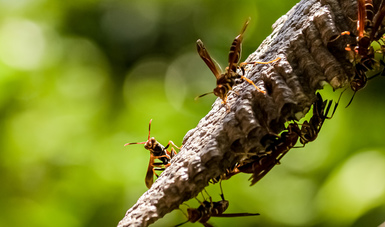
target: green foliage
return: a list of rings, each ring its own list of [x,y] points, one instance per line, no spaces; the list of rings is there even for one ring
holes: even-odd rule
[[[293,0],[250,1],[202,1],[151,0],[101,1],[50,1],[46,0],[20,1],[0,1],[0,182],[0,226],[115,226],[146,189],[144,181],[149,155],[142,145],[122,146],[126,143],[144,141],[147,137],[149,120],[153,117],[152,134],[162,143],[172,140],[180,146],[183,136],[208,112],[215,97],[207,96],[195,102],[194,97],[212,90],[216,80],[195,51],[195,40],[201,38],[214,58],[224,67],[230,45],[248,16],[252,18],[244,39],[243,60],[270,33],[272,24],[297,2]],[[383,134],[385,108],[382,104],[384,78],[376,78],[376,83],[369,82],[368,87],[357,94],[351,107],[344,109],[351,93],[346,92],[334,118],[325,122],[318,139],[302,149],[293,149],[271,173],[255,186],[249,187],[248,176],[241,174],[223,183],[225,196],[230,202],[229,212],[259,212],[262,216],[230,219],[214,218],[210,221],[219,226],[279,226],[360,226],[364,223],[375,227],[384,220],[385,200],[385,154]],[[183,214],[176,210],[154,225],[171,226],[186,220]],[[219,187],[215,185],[208,189],[213,198],[219,200]],[[326,99],[337,98],[337,94],[325,92]],[[190,206],[197,207],[198,203],[192,199]]]

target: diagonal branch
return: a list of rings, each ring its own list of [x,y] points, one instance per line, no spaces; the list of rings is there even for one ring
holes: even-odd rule
[[[167,168],[149,190],[141,196],[133,207],[128,210],[124,218],[119,222],[118,226],[147,226],[178,207],[182,203],[194,197],[208,185],[209,180],[218,176],[238,162],[258,153],[263,153],[265,149],[260,142],[263,137],[269,133],[278,133],[284,129],[284,122],[293,119],[299,119],[307,113],[316,97],[315,92],[328,82],[335,90],[344,86],[352,79],[352,66],[345,56],[344,48],[351,38],[343,36],[335,39],[342,31],[354,31],[355,23],[349,18],[356,18],[356,0],[303,0],[284,15],[274,24],[272,33],[246,61],[268,61],[281,56],[281,60],[268,65],[255,65],[248,70],[246,77],[250,78],[256,85],[265,90],[266,94],[261,93],[248,83],[243,83],[234,87],[235,92],[231,92],[228,99],[231,111],[226,112],[226,108],[218,98],[211,110],[199,123],[196,128],[192,129],[185,135],[182,148],[177,156],[172,159],[171,166]]]

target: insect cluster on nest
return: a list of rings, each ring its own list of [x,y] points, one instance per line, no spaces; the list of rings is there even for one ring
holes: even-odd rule
[[[331,119],[335,112],[343,91],[332,109],[333,101],[323,99],[320,94],[316,92],[316,98],[312,105],[313,110],[311,118],[301,123],[294,121],[290,122],[284,130],[278,134],[270,133],[263,137],[260,142],[265,149],[263,153],[257,153],[227,169],[223,174],[209,181],[214,184],[226,180],[239,173],[251,174],[251,185],[255,184],[267,174],[275,165],[279,164],[283,156],[292,148],[303,147],[308,143],[316,139],[326,119]],[[384,59],[377,60],[374,54],[380,54],[383,58],[385,51],[385,25],[383,24],[385,15],[385,1],[381,1],[376,11],[372,0],[357,0],[358,10],[357,28],[356,32],[344,31],[329,42],[333,42],[345,35],[355,37],[355,42],[346,46],[347,55],[353,64],[353,77],[349,85],[354,93],[347,106],[351,104],[356,92],[364,88],[368,80],[378,76],[385,76],[385,64]],[[265,94],[264,90],[255,85],[249,78],[245,77],[245,66],[249,64],[269,64],[280,60],[280,56],[268,62],[239,62],[241,54],[241,46],[244,33],[251,19],[247,19],[239,35],[235,37],[230,48],[228,65],[223,73],[218,64],[212,59],[202,41],[198,39],[196,43],[198,53],[217,79],[216,86],[212,92],[206,93],[197,97],[198,98],[212,93],[221,99],[229,112],[230,107],[227,99],[228,93],[238,84],[244,81],[255,87],[256,91]],[[175,148],[182,149],[170,140],[165,147],[157,141],[154,137],[150,137],[151,120],[150,119],[148,137],[147,141],[135,143],[129,143],[125,145],[144,144],[146,149],[150,151],[150,159],[145,179],[146,186],[150,188],[154,181],[154,175],[158,177],[157,171],[164,171],[170,164],[170,160],[177,155]],[[205,226],[213,226],[207,222],[212,217],[231,217],[260,215],[256,213],[224,213],[230,202],[224,198],[222,187],[221,188],[221,200],[215,203],[210,196],[207,200],[202,193],[204,201],[199,201],[200,205],[198,208],[187,208],[187,222],[199,222]],[[380,72],[370,77],[367,76],[368,72],[382,68]],[[376,52],[372,46],[373,42],[379,43],[380,48]],[[298,139],[301,145],[296,146]]]

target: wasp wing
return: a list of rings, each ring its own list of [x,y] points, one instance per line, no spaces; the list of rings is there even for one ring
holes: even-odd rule
[[[214,217],[237,217],[252,216],[256,216],[261,214],[258,213],[229,213],[225,214],[211,215]]]
[[[376,32],[378,31],[378,29],[382,23],[383,20],[385,16],[385,1],[382,1],[380,8],[380,9],[377,13],[374,18],[374,23],[371,35],[371,39],[372,41],[374,37]],[[383,34],[378,34],[381,35]]]
[[[358,17],[357,26],[358,34],[359,38],[361,38],[365,35],[364,34],[366,19],[366,15],[365,0],[358,0]]]
[[[221,69],[220,67],[215,60],[212,59],[209,54],[203,43],[199,38],[196,43],[197,45],[197,49],[198,53],[203,60],[209,68],[213,73],[215,75],[216,79],[219,79],[221,76]]]
[[[153,183],[154,173],[154,161],[155,159],[153,155],[151,154],[149,163],[148,168],[145,179],[145,183],[147,187],[148,188],[150,189]]]
[[[229,75],[231,71],[236,71],[237,65],[241,56],[242,43],[243,39],[243,35],[249,23],[250,19],[249,17],[248,19],[243,26],[243,27],[240,34],[235,38],[230,48],[229,57],[228,63],[229,63],[227,70],[227,72]]]

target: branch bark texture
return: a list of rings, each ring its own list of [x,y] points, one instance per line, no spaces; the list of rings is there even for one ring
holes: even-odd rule
[[[192,129],[185,135],[182,148],[177,156],[172,159],[171,164],[161,175],[149,190],[142,195],[134,206],[128,210],[124,218],[119,222],[118,226],[147,226],[178,207],[184,202],[194,197],[207,186],[210,179],[217,177],[241,160],[246,160],[254,155],[263,153],[265,149],[260,142],[263,137],[269,133],[278,133],[285,129],[284,123],[289,120],[298,120],[307,113],[316,97],[315,92],[328,82],[335,90],[348,84],[352,77],[352,65],[345,56],[346,52],[344,48],[351,38],[343,36],[330,43],[343,31],[355,31],[356,24],[351,20],[356,18],[357,10],[356,0],[302,0],[274,24],[272,33],[246,61],[268,61],[281,56],[281,60],[268,65],[256,65],[247,70],[247,77],[254,81],[257,86],[266,91],[266,94],[261,93],[248,83],[242,83],[234,87],[234,92],[230,92],[228,99],[230,111],[217,99],[211,110],[199,123],[196,128]]]

